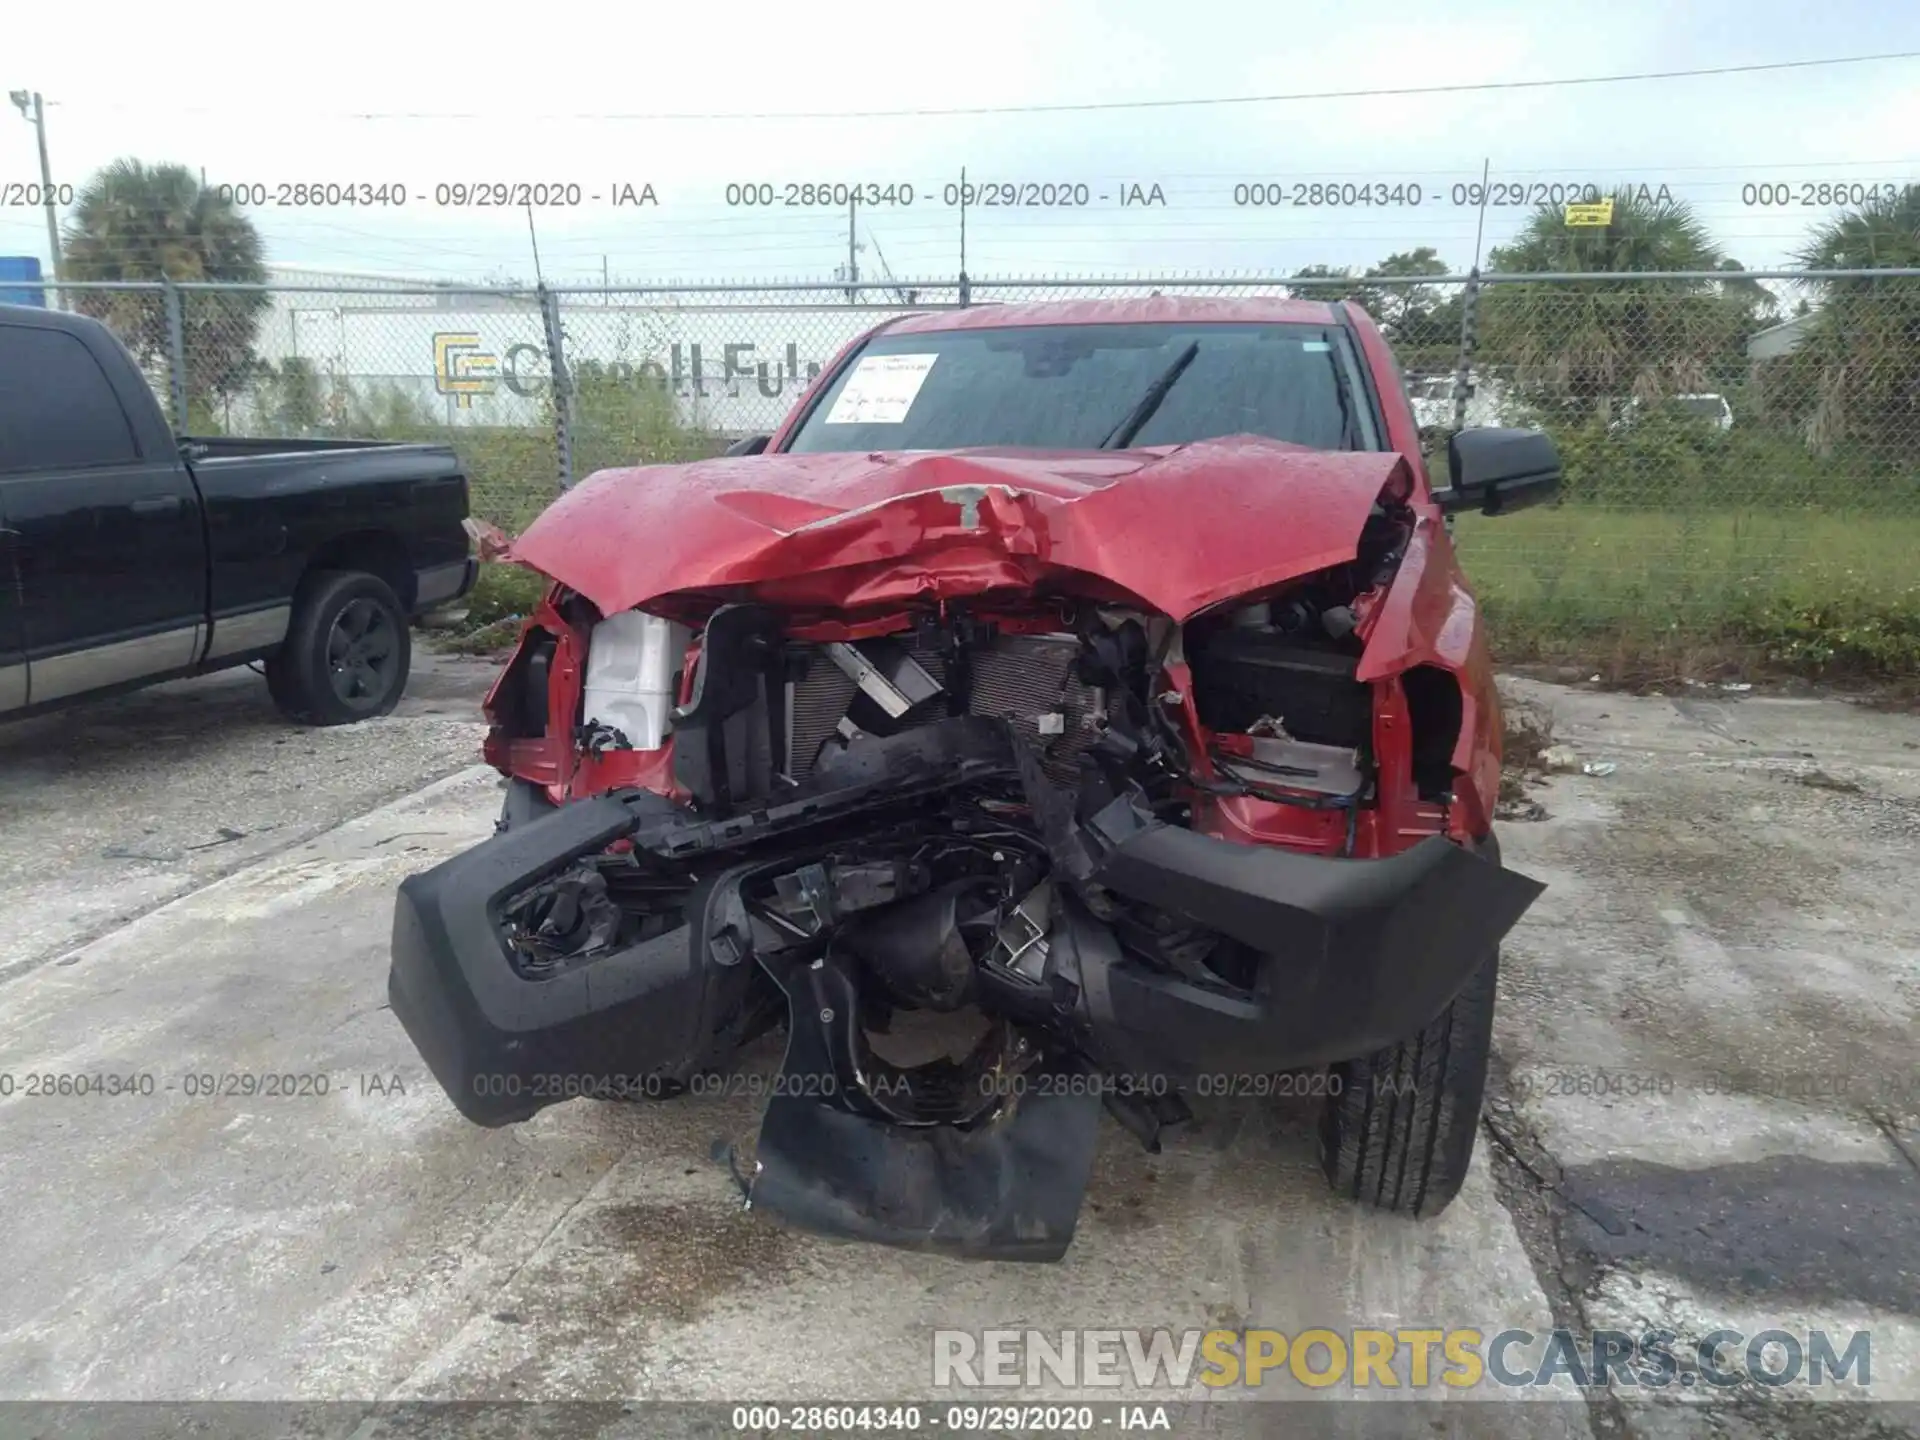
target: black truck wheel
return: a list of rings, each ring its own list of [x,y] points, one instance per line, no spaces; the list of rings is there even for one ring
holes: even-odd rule
[[[1456,1197],[1464,1181],[1476,1141],[1491,1044],[1498,962],[1495,950],[1444,1011],[1415,1036],[1367,1056],[1334,1064],[1320,1127],[1320,1154],[1323,1170],[1335,1192],[1369,1206],[1417,1217],[1436,1216]]]
[[[410,668],[410,636],[406,614],[390,587],[378,577],[363,572],[316,571],[305,578],[296,597],[288,633],[280,649],[265,662],[269,692],[282,713],[297,723],[324,726],[350,723],[390,713],[404,692]]]

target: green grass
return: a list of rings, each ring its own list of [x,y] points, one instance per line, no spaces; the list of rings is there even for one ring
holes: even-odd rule
[[[1663,657],[1724,652],[1727,656],[1813,675],[1898,677],[1920,670],[1920,516],[1848,516],[1801,510],[1658,512],[1569,505],[1496,518],[1461,516],[1455,542],[1487,615],[1496,654],[1504,660]]]

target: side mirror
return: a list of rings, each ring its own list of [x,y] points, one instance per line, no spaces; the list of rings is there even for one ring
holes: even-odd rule
[[[1452,435],[1448,443],[1449,489],[1436,493],[1434,498],[1448,514],[1475,511],[1492,516],[1542,503],[1557,495],[1563,470],[1556,446],[1546,434],[1535,429],[1489,428],[1467,428]]]
[[[728,446],[722,454],[729,457],[757,455],[763,452],[771,439],[770,435],[761,434],[744,438]]]

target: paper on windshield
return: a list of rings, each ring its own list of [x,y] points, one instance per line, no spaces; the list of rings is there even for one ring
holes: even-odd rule
[[[903,424],[919,391],[938,356],[928,353],[864,356],[848,378],[825,419],[824,424]]]

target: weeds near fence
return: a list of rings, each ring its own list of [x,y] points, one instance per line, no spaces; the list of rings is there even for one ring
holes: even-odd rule
[[[1491,519],[1465,515],[1456,522],[1455,541],[1487,617],[1495,653],[1502,661],[1595,661],[1625,670],[1648,667],[1772,669],[1833,680],[1890,679],[1920,673],[1920,566],[1920,518],[1768,512],[1637,512],[1569,505]]]
[[[537,573],[520,566],[503,563],[482,564],[474,586],[464,602],[465,616],[451,634],[443,634],[439,642],[443,647],[467,653],[490,654],[511,646],[520,634],[523,621],[545,592],[548,582]]]

